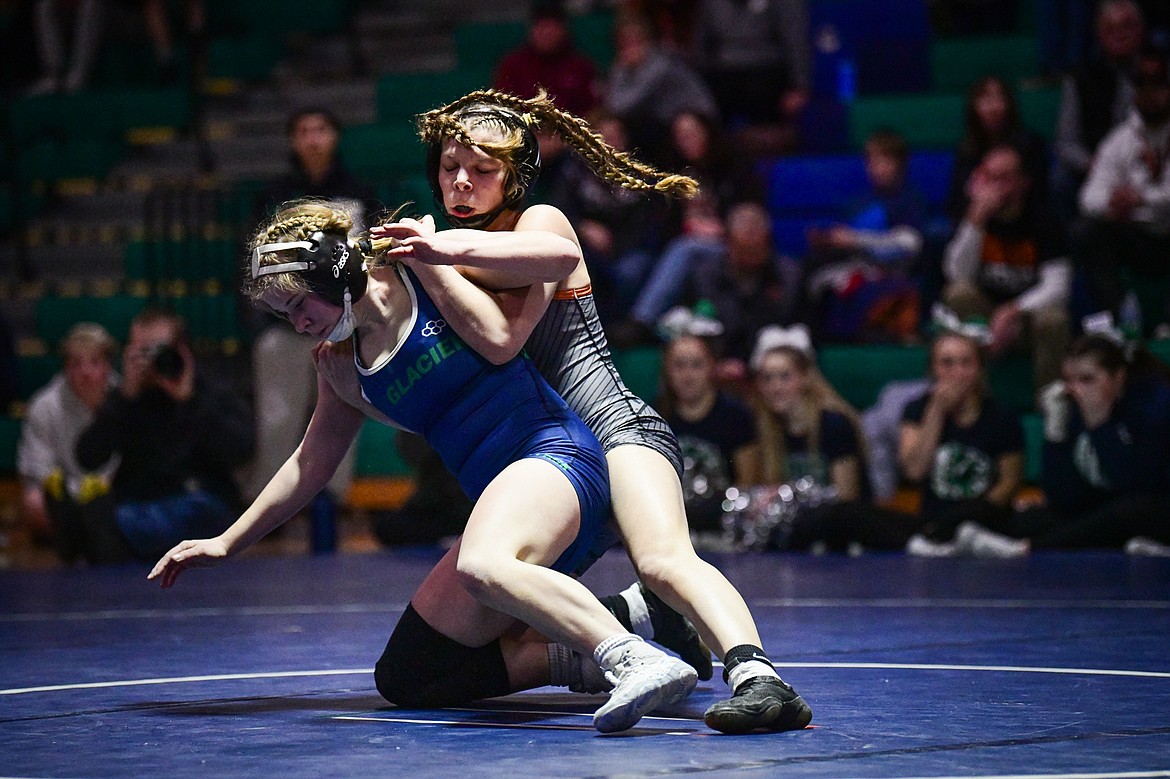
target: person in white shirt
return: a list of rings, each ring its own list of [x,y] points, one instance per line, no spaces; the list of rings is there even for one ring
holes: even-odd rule
[[[31,397],[17,449],[17,469],[22,481],[21,516],[28,531],[34,538],[53,539],[59,554],[65,562],[72,562],[84,553],[84,524],[81,518],[82,507],[108,492],[112,475],[118,464],[116,457],[95,472],[87,471],[78,463],[74,449],[78,436],[92,422],[95,411],[118,380],[112,365],[117,343],[102,326],[91,322],[74,324],[61,343],[63,369]]]
[[[1102,141],[1092,170],[1080,194],[1080,205],[1085,222],[1077,245],[1094,304],[1117,314],[1127,291],[1119,269],[1127,269],[1133,286],[1155,280],[1170,281],[1170,106],[1170,74],[1165,54],[1149,49],[1142,54],[1134,76],[1135,99],[1133,112]],[[1164,310],[1144,312],[1145,328],[1151,330],[1170,313]]]

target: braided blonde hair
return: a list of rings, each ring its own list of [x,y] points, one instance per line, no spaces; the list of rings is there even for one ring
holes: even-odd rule
[[[271,290],[295,294],[312,292],[301,273],[279,273],[264,275],[254,280],[251,276],[251,254],[256,247],[272,243],[305,240],[317,231],[347,235],[354,225],[354,215],[338,202],[320,199],[305,199],[284,203],[269,220],[261,224],[248,243],[248,266],[244,272],[243,294],[256,302]],[[263,254],[260,259],[261,266],[295,260],[295,249]]]
[[[526,99],[496,90],[488,89],[472,92],[446,105],[417,116],[418,132],[425,144],[438,144],[447,138],[453,138],[465,146],[478,147],[509,165],[513,186],[516,179],[511,157],[523,144],[522,132],[486,117],[467,117],[464,110],[480,106],[497,106],[516,112],[530,130],[542,129],[558,134],[585,162],[595,175],[607,182],[633,191],[656,191],[672,197],[693,198],[698,192],[698,183],[688,176],[662,172],[609,145],[583,119],[557,108],[543,88],[534,98]],[[472,132],[489,122],[498,131],[496,139],[472,138]]]

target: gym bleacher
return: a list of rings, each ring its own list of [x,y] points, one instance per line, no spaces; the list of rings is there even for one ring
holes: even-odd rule
[[[147,303],[169,304],[187,317],[198,355],[232,372],[246,386],[249,337],[236,291],[241,239],[256,191],[285,167],[284,119],[291,109],[312,103],[329,107],[344,121],[340,150],[349,167],[374,184],[384,205],[413,201],[424,211],[432,207],[412,115],[489,82],[495,61],[524,37],[526,2],[500,0],[467,6],[446,0],[359,2],[352,0],[207,0],[208,33],[202,58],[180,45],[178,79],[162,85],[147,43],[113,36],[104,41],[88,87],[74,94],[23,96],[14,83],[0,119],[0,262],[6,266],[0,297],[16,338],[23,402],[59,368],[55,345],[70,325],[85,318],[100,322],[124,340],[131,317]],[[926,0],[809,0],[815,90],[802,132],[806,148],[792,156],[760,160],[780,251],[800,257],[806,226],[838,218],[842,204],[866,186],[860,143],[876,127],[896,128],[914,147],[909,173],[940,220],[956,142],[961,137],[963,93],[976,77],[997,72],[1016,85],[1025,124],[1051,139],[1060,90],[1040,83],[1032,3],[1020,2],[1020,23],[1010,35],[950,39],[934,33]],[[823,373],[852,405],[867,408],[887,381],[923,375],[925,346],[829,346],[818,354]],[[410,492],[409,471],[395,451],[393,430],[369,423],[362,429],[350,509],[396,506]],[[1028,364],[1021,359],[997,363],[990,374],[993,392],[1026,416],[1029,478],[1035,479],[1040,438]],[[16,533],[14,452],[23,408],[18,401],[0,419],[0,532]],[[575,16],[571,24],[577,45],[605,71],[613,54],[611,10]],[[630,387],[647,399],[656,395],[659,353],[649,347],[616,353],[615,358]],[[0,31],[12,32],[20,4],[0,5]]]

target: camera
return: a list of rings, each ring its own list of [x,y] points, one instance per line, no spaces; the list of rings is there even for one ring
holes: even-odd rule
[[[155,372],[159,377],[170,380],[178,379],[183,373],[185,365],[183,356],[173,344],[167,343],[161,343],[150,348],[147,352],[147,356]]]

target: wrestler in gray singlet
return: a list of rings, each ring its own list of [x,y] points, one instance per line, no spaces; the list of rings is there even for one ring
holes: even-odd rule
[[[651,407],[627,388],[613,363],[590,286],[571,290],[558,291],[527,341],[526,351],[548,382],[595,434],[606,452],[625,444],[642,445],[661,453],[682,476],[682,458],[676,438],[663,418]]]

